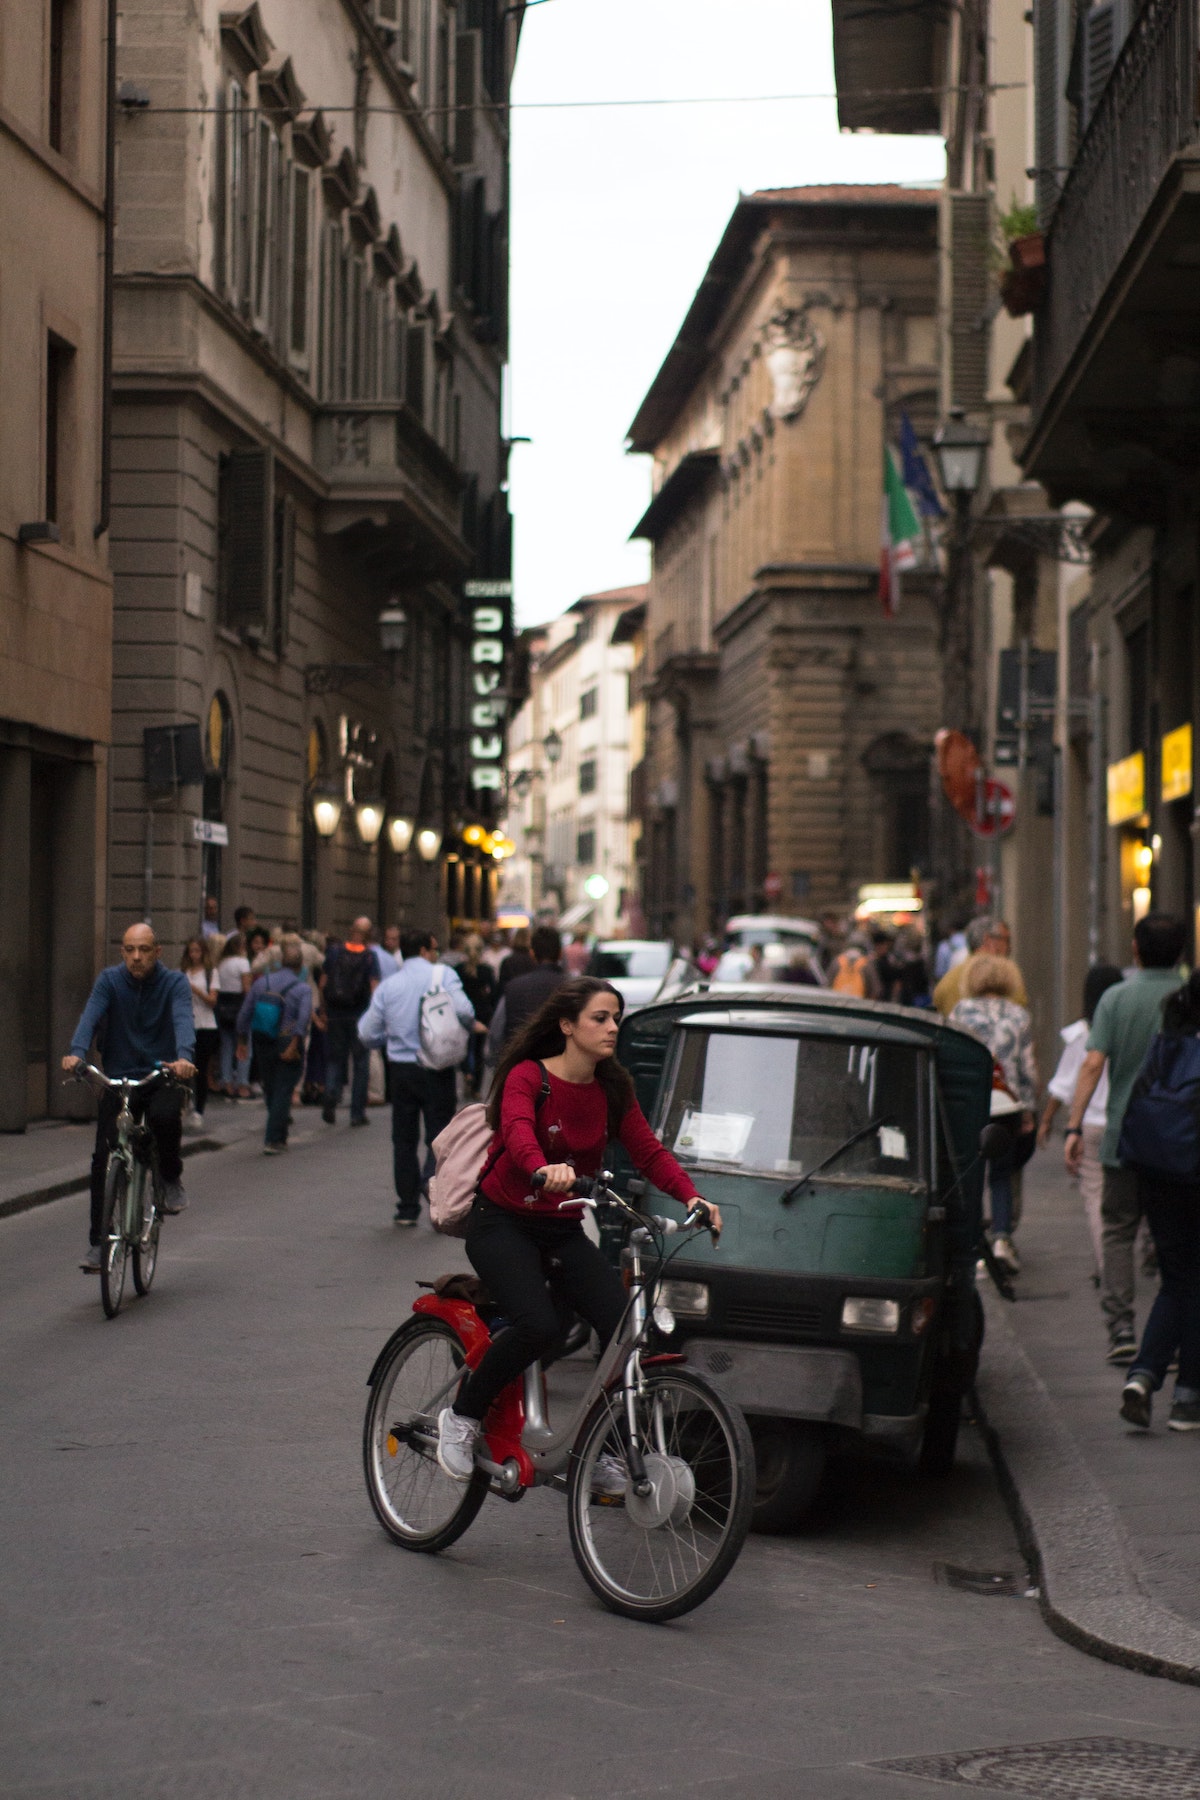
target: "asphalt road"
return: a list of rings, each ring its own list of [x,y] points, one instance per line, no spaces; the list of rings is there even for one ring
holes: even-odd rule
[[[289,1157],[263,1161],[250,1143],[190,1162],[191,1210],[166,1226],[155,1291],[106,1323],[95,1280],[76,1273],[86,1202],[78,1196],[0,1223],[0,1794],[99,1800],[101,1796],[426,1797],[430,1799],[690,1795],[767,1800],[935,1800],[941,1784],[878,1764],[954,1751],[1100,1738],[1200,1750],[1200,1708],[1195,1691],[1098,1663],[1051,1637],[1024,1591],[1021,1558],[980,1446],[968,1431],[959,1471],[940,1486],[879,1466],[843,1468],[814,1527],[796,1538],[755,1538],[710,1604],[670,1627],[644,1627],[609,1616],[588,1593],[571,1558],[563,1500],[537,1492],[515,1507],[491,1500],[464,1540],[437,1559],[391,1547],[370,1514],[359,1465],[365,1377],[377,1347],[410,1306],[414,1280],[463,1263],[459,1245],[391,1228],[386,1120],[375,1112],[370,1131],[327,1130],[306,1113]],[[978,1594],[938,1579],[936,1564],[1015,1576],[1016,1595]],[[1106,1799],[1104,1782],[1088,1787],[1025,1789]]]

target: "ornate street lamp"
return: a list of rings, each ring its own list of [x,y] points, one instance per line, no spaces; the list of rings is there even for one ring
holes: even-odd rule
[[[563,753],[563,743],[561,737],[553,726],[543,739],[543,750],[547,760],[552,767],[558,763]]]
[[[943,490],[957,499],[963,495],[969,500],[978,490],[982,477],[983,461],[990,434],[986,429],[968,424],[963,407],[951,407],[949,418],[938,430],[934,438],[934,446]]]
[[[355,808],[355,818],[360,840],[368,847],[375,845],[378,840],[383,827],[385,816],[385,807],[380,799],[364,799],[357,802]]]
[[[310,796],[310,803],[315,829],[321,837],[328,839],[334,836],[338,828],[344,804],[341,792],[335,785],[323,783],[313,787]]]
[[[424,827],[416,833],[416,844],[419,856],[427,863],[435,862],[440,850],[442,841],[442,832],[431,827]]]
[[[394,816],[388,822],[387,826],[389,841],[394,852],[399,855],[406,853],[411,845],[414,831],[414,820],[404,816]]]

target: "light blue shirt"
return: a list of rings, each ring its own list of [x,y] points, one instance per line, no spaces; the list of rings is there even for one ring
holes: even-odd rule
[[[419,1063],[421,999],[434,983],[436,969],[440,974],[442,987],[451,1000],[458,1018],[468,1028],[474,1023],[475,1015],[457,974],[445,964],[436,964],[419,954],[402,962],[399,971],[376,986],[367,1010],[359,1020],[358,1031],[361,1041],[370,1048],[385,1048],[388,1062]]]
[[[378,980],[381,982],[400,970],[403,961],[398,955],[394,955],[381,946],[375,945],[370,948]]]

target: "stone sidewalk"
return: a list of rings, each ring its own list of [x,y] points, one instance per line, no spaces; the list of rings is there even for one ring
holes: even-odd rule
[[[1124,1372],[1106,1363],[1107,1340],[1092,1276],[1091,1250],[1078,1191],[1063,1171],[1060,1136],[1025,1171],[1024,1214],[1016,1239],[1023,1266],[1015,1304],[1004,1303],[988,1281],[983,1285],[988,1324],[977,1395],[1011,1499],[1041,1572],[1043,1610],[1053,1629],[1094,1653],[1179,1680],[1200,1683],[1200,1435],[1167,1431],[1171,1379],[1157,1400],[1151,1432],[1133,1430],[1117,1415]],[[1156,1284],[1139,1276],[1138,1329],[1143,1324]]]
[[[95,1129],[94,1124],[47,1121],[33,1125],[25,1133],[0,1135],[0,1217],[86,1190]],[[266,1110],[261,1100],[232,1101],[211,1095],[202,1122],[191,1121],[185,1126],[183,1149],[184,1159],[263,1135]],[[298,1140],[320,1124],[320,1107],[296,1107],[292,1135]],[[344,1105],[338,1119],[345,1125],[347,1115]]]

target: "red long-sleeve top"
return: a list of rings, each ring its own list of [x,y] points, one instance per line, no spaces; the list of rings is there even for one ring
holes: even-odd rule
[[[581,1177],[593,1175],[600,1171],[609,1135],[606,1093],[599,1081],[581,1084],[566,1082],[547,1071],[551,1092],[538,1106],[543,1084],[540,1064],[532,1060],[518,1064],[506,1081],[501,1106],[501,1127],[489,1146],[488,1161],[493,1165],[481,1184],[484,1195],[497,1204],[522,1213],[560,1216],[565,1219],[582,1215],[583,1208],[558,1213],[565,1196],[532,1189],[532,1174],[548,1164],[571,1163]],[[655,1136],[635,1101],[626,1110],[618,1135],[636,1168],[663,1192],[684,1203],[699,1196],[686,1172]]]

